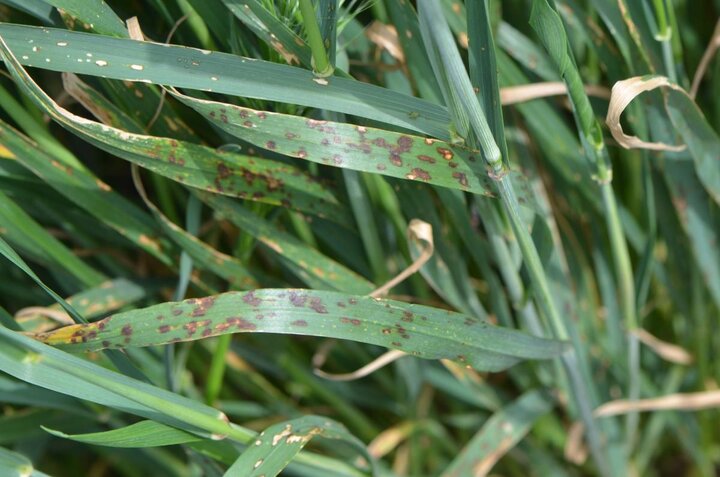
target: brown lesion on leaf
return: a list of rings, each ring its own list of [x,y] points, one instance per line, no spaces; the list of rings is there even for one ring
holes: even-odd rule
[[[307,300],[307,295],[293,291],[292,290],[289,294],[289,300],[292,305],[296,307],[304,307]]]
[[[308,325],[307,321],[305,320],[300,319],[292,322],[291,323],[292,326],[301,327],[307,327]]]
[[[262,302],[262,301],[263,300],[256,296],[254,291],[250,291],[245,294],[242,299],[244,303],[254,307],[258,307]]]
[[[450,149],[441,147],[438,147],[436,150],[444,159],[449,161],[453,159],[454,155],[454,154]]]
[[[185,324],[183,327],[187,332],[187,337],[192,337],[196,332],[198,327],[198,323],[197,322],[193,320]]]
[[[132,335],[133,331],[132,325],[128,324],[124,326],[123,326],[121,330],[121,334],[124,336],[128,337]]]
[[[217,174],[218,174],[217,178],[220,180],[224,180],[231,176],[232,174],[232,168],[228,167],[226,163],[222,162],[218,162],[217,167]]]
[[[419,168],[413,168],[405,177],[412,180],[420,180],[427,181],[431,180],[431,176],[428,172],[423,169]]]
[[[327,308],[325,306],[319,298],[315,297],[314,297],[310,299],[309,306],[312,310],[318,313],[323,314],[327,314],[328,312]]]
[[[354,326],[358,326],[361,324],[361,320],[357,318],[341,317],[341,322],[346,324],[350,324]]]
[[[204,316],[209,309],[214,305],[215,299],[214,297],[211,296],[207,297],[191,300],[197,307],[192,311],[191,316],[196,317],[200,316]]]
[[[242,330],[253,330],[257,329],[257,326],[253,323],[244,318],[240,317],[239,316],[236,320],[236,328]]]
[[[399,149],[397,152],[401,153],[409,151],[411,149],[413,142],[412,138],[409,136],[402,136],[397,139],[397,143],[399,147]]]
[[[430,156],[421,154],[417,156],[418,159],[424,162],[429,162],[427,163],[433,164],[436,162],[435,159]]]
[[[273,49],[282,56],[289,65],[299,65],[300,63],[297,55],[288,51],[285,47],[279,40],[275,39],[271,39],[270,43]]]
[[[162,334],[166,333],[171,331],[173,327],[169,325],[161,325],[161,326],[157,328],[157,331]]]
[[[459,172],[453,172],[452,177],[456,179],[460,185],[464,187],[468,187],[469,185],[467,177],[465,173]]]

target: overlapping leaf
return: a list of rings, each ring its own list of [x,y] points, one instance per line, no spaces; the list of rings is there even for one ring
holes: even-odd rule
[[[443,107],[379,87],[344,78],[333,77],[324,81],[316,82],[312,72],[293,67],[224,53],[205,51],[193,48],[122,39],[84,33],[0,23],[0,34],[23,65],[132,81],[140,81],[289,103],[330,110],[363,117],[423,133],[444,140],[449,139],[448,129],[449,117]]]

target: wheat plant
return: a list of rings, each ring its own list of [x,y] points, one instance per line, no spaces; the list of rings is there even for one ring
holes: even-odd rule
[[[188,0],[0,0],[0,349],[0,476],[444,476],[716,476],[720,470],[720,355],[720,60],[720,2],[709,0]]]

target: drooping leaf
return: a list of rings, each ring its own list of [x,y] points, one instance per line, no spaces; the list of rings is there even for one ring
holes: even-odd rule
[[[277,204],[293,204],[300,210],[316,213],[319,217],[329,217],[343,223],[345,215],[337,202],[328,191],[306,174],[290,166],[273,161],[256,159],[247,156],[214,150],[206,147],[169,138],[160,138],[127,132],[77,116],[63,108],[50,98],[32,79],[14,58],[1,41],[3,54],[19,84],[37,104],[60,124],[91,143],[111,153],[189,186],[217,193],[250,199],[262,197],[266,201]]]

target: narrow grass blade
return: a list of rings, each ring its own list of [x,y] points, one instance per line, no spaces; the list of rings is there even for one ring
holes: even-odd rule
[[[489,474],[494,465],[528,433],[538,418],[549,412],[552,406],[548,398],[539,391],[530,391],[525,394],[496,413],[489,419],[443,473],[441,477],[460,477],[473,475],[482,476]]]
[[[17,247],[25,250],[49,267],[58,271],[67,273],[75,278],[81,284],[85,286],[94,286],[107,279],[104,275],[80,259],[64,244],[54,237],[30,216],[17,204],[2,192],[0,192],[0,228],[3,236]]]
[[[168,237],[176,243],[184,252],[188,254],[199,267],[207,269],[225,279],[232,285],[244,289],[256,287],[257,283],[248,269],[235,257],[222,253],[199,239],[168,219],[156,205],[152,203],[147,195],[138,173],[133,168],[133,177],[140,196],[155,216]]]
[[[77,323],[87,323],[86,319],[77,313],[77,311],[71,306],[60,296],[47,286],[35,273],[19,255],[1,237],[0,239],[0,253],[7,259],[20,269],[34,281],[64,309],[73,319]]]
[[[720,138],[707,121],[699,108],[684,91],[677,91],[671,88],[665,98],[666,107],[672,122],[686,144],[694,160],[697,177],[718,206],[720,206]]]
[[[407,67],[411,75],[411,79],[420,96],[429,101],[440,103],[442,98],[441,91],[434,75],[428,58],[418,39],[420,38],[420,30],[416,12],[410,2],[387,2],[388,13],[395,27],[406,59]]]
[[[246,443],[252,436],[252,432],[228,424],[227,419],[221,412],[160,388],[127,377],[45,345],[22,335],[0,327],[0,370],[6,373],[41,387],[72,396],[85,399],[194,432],[208,431],[218,438],[229,435]]]
[[[120,278],[102,283],[96,287],[90,288],[67,298],[66,302],[76,310],[79,314],[88,319],[109,313],[141,299],[145,297],[145,291],[141,286],[126,279]],[[50,316],[50,313],[58,312],[62,313],[62,308],[58,303],[47,307],[30,307],[19,310],[15,315],[16,319],[26,331],[38,330],[40,326],[47,326],[45,316]],[[55,319],[54,323],[60,321]]]
[[[234,223],[241,229],[262,243],[280,257],[291,269],[293,273],[313,288],[336,290],[344,291],[349,293],[366,294],[375,288],[373,284],[343,265],[329,258],[316,249],[309,246],[297,238],[251,212],[240,204],[224,197],[208,194],[201,194],[199,197],[217,212],[218,216],[227,219]]]
[[[71,435],[55,430],[44,428],[50,434],[58,437],[88,444],[120,448],[138,448],[164,446],[203,441],[202,437],[155,421],[143,420],[125,427],[101,432]]]
[[[324,417],[314,416],[305,416],[300,418],[275,424],[264,430],[253,443],[240,456],[224,475],[228,477],[273,477],[279,474],[293,459],[308,442],[316,436],[328,439],[339,440],[348,444],[362,456],[366,465],[374,462],[363,443],[346,430],[343,425]]]
[[[288,65],[301,65],[308,69],[312,69],[311,60],[311,54],[309,48],[304,40],[273,15],[257,0],[222,0],[225,6],[245,25],[269,46],[282,56]]]
[[[720,216],[707,194],[704,193],[701,182],[689,164],[676,161],[668,161],[664,168],[664,174],[673,197],[673,204],[681,224],[687,235],[692,248],[693,255],[716,305],[720,307],[720,251],[716,245],[719,239],[720,231]]]
[[[6,149],[11,157],[33,172],[48,185],[93,216],[100,219],[123,236],[163,262],[168,264],[172,261],[166,254],[167,245],[157,238],[157,231],[149,217],[127,200],[115,192],[105,183],[90,173],[82,170],[71,169],[56,160],[12,128],[0,120],[0,136]]]

